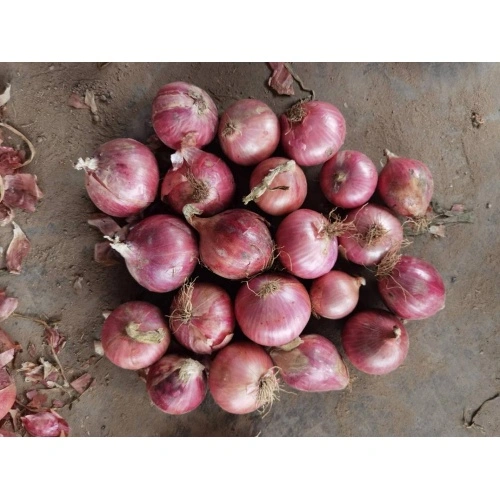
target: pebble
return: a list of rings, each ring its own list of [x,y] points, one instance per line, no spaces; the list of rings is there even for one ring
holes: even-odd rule
[[[53,71],[55,68],[54,64],[53,66],[52,64],[49,68],[49,71]]]
[[[42,143],[45,139],[45,138],[41,136],[37,138],[37,143]]]
[[[486,208],[489,209],[493,206],[492,205],[489,201],[486,205]]]

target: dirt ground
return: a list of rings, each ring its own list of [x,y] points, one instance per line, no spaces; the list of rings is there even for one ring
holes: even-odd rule
[[[265,64],[166,63],[162,64],[113,63],[101,69],[95,64],[61,63],[32,64],[0,63],[0,79],[12,83],[12,98],[3,119],[32,139],[38,155],[26,171],[37,175],[45,196],[34,214],[17,213],[16,218],[33,246],[20,276],[1,274],[0,286],[20,300],[18,311],[24,314],[61,318],[59,327],[69,340],[59,356],[70,380],[88,371],[96,381],[72,406],[60,410],[76,436],[500,436],[500,396],[488,402],[473,416],[482,403],[500,392],[499,333],[500,315],[498,275],[500,264],[499,211],[500,117],[500,64],[348,64],[294,64],[304,83],[315,89],[317,98],[337,105],[347,120],[347,136],[344,149],[361,150],[378,165],[385,147],[402,156],[417,158],[430,166],[435,180],[435,198],[444,208],[460,202],[474,213],[475,223],[446,226],[446,238],[435,238],[428,234],[416,238],[406,252],[431,261],[443,275],[447,291],[446,308],[429,320],[409,322],[410,350],[404,365],[389,375],[378,377],[362,374],[349,365],[352,382],[346,391],[315,394],[283,392],[268,415],[235,416],[221,411],[209,395],[196,411],[179,417],[165,415],[150,404],[144,384],[135,373],[122,370],[94,354],[93,341],[99,338],[103,312],[131,299],[147,299],[167,310],[171,296],[146,293],[132,280],[123,264],[105,268],[93,262],[93,247],[101,236],[85,222],[95,210],[85,191],[83,174],[71,168],[78,158],[90,156],[97,146],[116,137],[131,137],[144,142],[151,134],[150,113],[153,98],[160,85],[177,80],[189,81],[209,91],[221,111],[237,98],[252,97],[266,101],[278,115],[304,94],[296,87],[296,97],[275,96],[265,85],[271,72]],[[26,350],[29,340],[35,344],[38,356],[53,359],[42,342],[42,328],[24,320],[11,317],[1,325],[25,350],[16,358],[16,366],[31,358]],[[68,107],[67,100],[73,90],[83,94],[87,88],[96,92],[99,122],[87,110]],[[342,321],[312,320],[305,331],[323,333],[339,347]],[[310,190],[305,206],[325,210],[329,207],[317,188],[318,167],[307,169]],[[361,294],[361,305],[377,305],[372,278]],[[246,194],[249,169],[235,168],[241,195]],[[0,245],[6,248],[12,233],[9,226],[0,230]],[[478,113],[485,123],[474,126],[471,113]],[[468,428],[463,424],[474,417],[475,427]],[[81,277],[81,290],[73,285]],[[158,158],[168,157],[166,149]]]

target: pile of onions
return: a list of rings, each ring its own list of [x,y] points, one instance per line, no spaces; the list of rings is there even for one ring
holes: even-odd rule
[[[8,370],[4,367],[0,369],[0,420],[7,414],[14,404],[16,399],[16,388],[14,380],[7,371]]]
[[[302,169],[292,160],[280,157],[273,157],[263,161],[253,170],[250,179],[250,186],[251,192],[247,196],[243,198],[243,202],[246,206],[250,201],[254,201],[259,208],[268,214],[278,216],[285,215],[300,208],[306,198],[307,192],[307,182],[306,177]]]
[[[257,99],[242,99],[230,106],[221,116],[218,133],[219,142],[226,156],[236,164],[246,166],[254,165],[268,158],[275,150],[279,143],[280,133],[278,118],[268,105]]]
[[[107,142],[98,148],[92,157],[85,160],[80,158],[74,168],[79,170],[83,169],[86,174],[86,189],[91,200],[101,211],[111,216],[120,217],[128,217],[139,213],[153,202],[156,196],[159,184],[159,169],[154,155],[146,146],[132,139],[123,138]]]
[[[153,102],[152,113],[152,124],[157,135],[162,142],[172,149],[178,150],[184,147],[193,147],[200,148],[211,142],[216,135],[218,122],[218,112],[215,104],[209,95],[199,87],[185,82],[172,82],[160,88]]]
[[[106,357],[114,364],[124,369],[137,370],[148,367],[160,359],[165,353],[170,343],[170,332],[164,316],[159,308],[146,302],[140,301],[131,301],[121,305],[111,312],[104,322],[101,333],[102,346]]]
[[[308,167],[325,162],[338,152],[344,143],[346,132],[346,125],[344,117],[336,107],[329,103],[321,101],[311,101],[307,102],[299,102],[280,117],[281,131],[281,142],[287,156],[293,159],[301,166]]]
[[[255,277],[240,287],[235,298],[235,311],[236,319],[244,334],[256,343],[266,346],[279,346],[287,343],[299,336],[307,324],[311,315],[311,303],[306,288],[295,278],[286,274],[270,273],[265,273]]]

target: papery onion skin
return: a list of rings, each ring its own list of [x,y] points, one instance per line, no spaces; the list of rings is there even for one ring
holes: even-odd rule
[[[280,375],[286,384],[300,391],[313,392],[320,392],[346,389],[349,382],[349,374],[346,366],[333,343],[321,335],[315,334],[308,334],[300,337],[295,341],[281,348],[275,348],[270,351],[271,357],[280,370]]]
[[[152,401],[159,409],[168,414],[179,415],[194,411],[203,401],[207,392],[207,382],[205,368],[201,363],[191,358],[171,354],[163,357],[149,369],[146,382],[148,393]]]
[[[382,310],[373,309],[359,312],[350,317],[345,324],[342,333],[342,344],[347,357],[352,364],[359,370],[372,375],[383,375],[391,372],[400,366],[407,356],[409,345],[409,340],[407,332],[404,326],[398,318],[392,314]]]
[[[209,390],[216,403],[225,411],[235,414],[244,414],[268,407],[275,398],[275,394],[278,389],[278,384],[274,371],[273,362],[271,358],[262,347],[250,342],[239,342],[229,344],[217,353],[211,365],[208,380]]]
[[[291,274],[304,279],[313,279],[323,275],[332,269],[337,259],[338,253],[337,236],[329,231],[330,223],[323,215],[318,212],[308,209],[299,209],[285,217],[279,225],[275,237],[281,263]]]
[[[367,266],[373,265],[379,263],[388,251],[401,246],[403,239],[403,229],[401,223],[388,209],[371,203],[368,203],[360,208],[349,211],[345,223],[354,222],[355,228],[347,231],[338,238],[341,250],[346,259],[357,264]],[[371,239],[367,236],[374,225],[381,231],[380,235]]]
[[[16,386],[13,378],[8,373],[5,367],[0,369],[0,421],[7,414],[14,404],[16,399]]]
[[[114,309],[104,322],[101,333],[102,346],[106,357],[114,364],[124,369],[137,370],[148,367],[160,359],[166,352],[170,343],[170,332],[164,316],[158,307],[143,301],[131,301],[123,304]],[[150,332],[149,336],[144,334]]]
[[[174,297],[170,309],[169,323],[174,336],[183,346],[198,354],[209,354],[224,347],[232,338],[236,321],[232,301],[228,293],[221,287],[211,283],[195,282],[184,285]]]
[[[266,346],[277,346],[285,344],[299,336],[309,321],[311,314],[311,303],[306,287],[291,275],[275,273],[263,273],[243,284],[238,291],[235,300],[235,311],[236,319],[241,329],[246,336],[258,344]]]
[[[234,103],[222,114],[219,125],[218,136],[220,144],[225,154],[230,160],[239,165],[246,166],[254,165],[270,157],[277,147],[280,139],[280,131],[278,118],[268,105],[258,99],[242,99]]]
[[[134,279],[142,286],[152,292],[165,293],[173,290],[181,286],[194,270],[198,261],[198,247],[193,230],[181,219],[172,215],[161,214],[148,217],[139,222],[131,229],[124,242],[115,242],[110,245],[124,257],[127,268]]]
[[[287,156],[293,159],[301,166],[307,167],[324,163],[339,151],[344,142],[346,133],[346,125],[344,117],[336,107],[329,103],[322,101],[311,101],[297,104],[280,117],[281,133],[281,143]]]
[[[183,161],[181,166],[175,165],[167,171],[161,186],[161,199],[166,203],[177,213],[182,214],[183,207],[188,204],[193,204],[197,209],[202,210],[204,216],[210,216],[229,208],[236,190],[235,182],[232,172],[223,160],[212,154],[193,148],[184,148],[182,152]]]
[[[155,132],[162,142],[174,150],[178,150],[184,147],[192,147],[201,148],[211,142],[216,135],[218,122],[218,112],[215,104],[211,97],[202,89],[194,85],[184,82],[172,82],[160,88],[153,102],[152,111],[152,121]]]
[[[348,209],[357,208],[368,202],[376,190],[378,177],[376,168],[372,161],[367,156],[360,152],[349,150],[345,150],[339,152],[324,164],[321,169],[319,178],[319,182],[321,190],[330,203],[338,207]]]
[[[443,280],[437,269],[425,260],[404,254],[395,265],[390,275],[382,278],[378,281],[378,288],[383,300],[389,309],[401,318],[410,320],[425,319],[434,315],[445,307],[446,292]]]
[[[315,315],[330,319],[340,319],[345,317],[353,311],[358,303],[360,286],[367,284],[363,277],[354,277],[342,271],[333,270],[314,280],[311,286],[310,295],[313,312]]]
[[[417,218],[425,216],[430,202],[432,198],[434,185],[432,174],[427,166],[423,163],[417,160],[399,157],[385,149],[384,154],[387,158],[386,164],[379,175],[377,190],[386,205],[399,215],[408,217]]]
[[[68,437],[70,430],[68,423],[56,413],[52,411],[47,412],[42,412],[21,417],[21,421],[26,430],[31,436],[38,437]]]

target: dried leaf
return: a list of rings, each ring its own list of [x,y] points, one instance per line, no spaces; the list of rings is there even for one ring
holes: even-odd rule
[[[94,341],[94,351],[97,355],[102,356],[104,356],[104,350],[101,341]]]
[[[85,391],[89,386],[93,379],[91,375],[87,373],[78,378],[69,384],[80,394],[83,394]]]
[[[65,419],[64,419],[53,410],[38,413],[21,417],[22,424],[30,435],[37,437],[64,437],[69,435],[69,426]]]
[[[15,403],[16,395],[16,388],[14,380],[8,373],[6,368],[0,368],[0,420],[3,419]]]
[[[445,236],[445,226],[443,225],[433,225],[429,227],[428,232],[437,237],[441,237],[444,238]]]
[[[106,241],[107,242],[99,242],[95,244],[94,249],[94,260],[95,262],[105,266],[111,266],[116,265],[119,261],[114,250],[110,247],[110,242]]]
[[[294,79],[292,75],[286,67],[284,62],[269,62],[268,64],[273,71],[271,76],[268,81],[268,85],[273,89],[280,95],[294,95],[293,83]]]
[[[66,342],[66,338],[61,334],[57,328],[50,327],[46,327],[44,331],[44,339],[47,344],[53,349],[56,354],[63,348]]]
[[[76,109],[88,109],[89,107],[88,105],[84,103],[82,99],[78,94],[74,93],[72,93],[68,99],[68,105]]]
[[[8,83],[5,89],[0,95],[0,107],[4,106],[9,101],[11,97],[11,93],[10,88],[11,90],[11,85],[9,84]]]
[[[20,208],[25,211],[30,212],[34,212],[36,209],[36,203],[44,196],[37,184],[37,179],[36,175],[20,173],[17,173],[13,175],[5,175],[4,180],[4,196],[3,203],[9,207],[14,208]]]
[[[96,115],[98,112],[96,103],[95,99],[95,95],[93,91],[89,90],[86,90],[85,95],[84,103],[90,108],[92,114]]]
[[[14,357],[15,353],[15,349],[13,348],[0,353],[0,369],[1,369],[11,362]]]
[[[0,226],[5,226],[11,223],[14,217],[14,213],[13,210],[2,202],[0,204]]]
[[[17,150],[11,147],[5,146],[0,146],[0,175],[12,174],[19,168],[23,166],[25,159],[25,155],[24,151]]]
[[[9,245],[6,255],[6,265],[9,272],[13,274],[20,274],[23,260],[27,255],[30,249],[30,243],[24,232],[22,230],[15,222],[11,222],[14,228],[14,233],[13,238]]]
[[[0,290],[0,321],[7,319],[14,311],[18,305],[18,299],[13,297],[7,297],[5,291],[6,290]]]

